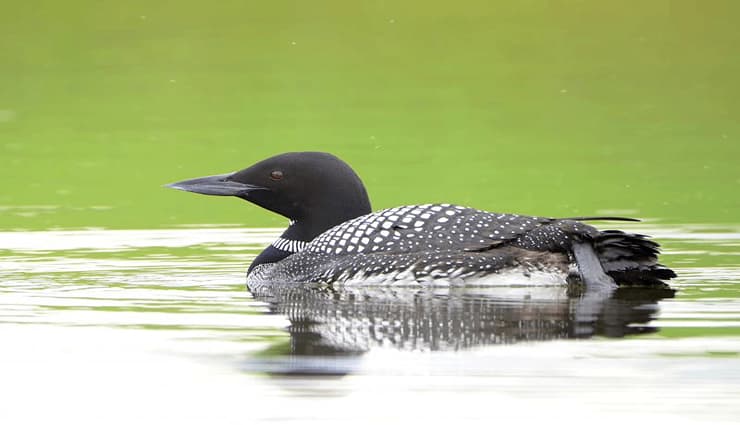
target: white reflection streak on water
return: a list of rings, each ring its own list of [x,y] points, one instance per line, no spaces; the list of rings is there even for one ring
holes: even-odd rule
[[[186,423],[253,423],[257,421],[315,423],[394,423],[481,420],[551,420],[554,414],[571,423],[618,423],[639,417],[642,422],[669,420],[673,423],[733,423],[740,414],[740,363],[737,357],[707,357],[708,352],[731,353],[740,351],[740,341],[737,337],[664,339],[651,337],[620,340],[559,341],[483,347],[461,353],[422,353],[377,349],[352,363],[352,374],[342,379],[264,378],[251,374],[235,373],[244,357],[271,346],[265,336],[284,337],[285,317],[262,314],[266,306],[253,300],[243,289],[245,261],[277,235],[277,229],[180,229],[172,230],[105,230],[0,233],[0,248],[10,252],[0,259],[0,335],[4,348],[0,353],[0,399],[8,401],[0,412],[0,423],[48,422],[73,414],[77,423],[124,423],[162,421]],[[740,300],[714,297],[687,301],[680,299],[662,301],[658,327],[740,327]],[[632,229],[667,239],[734,247],[740,239],[737,229],[684,226],[679,228],[636,226]],[[701,268],[683,267],[677,287],[713,290],[740,280],[739,268],[726,266]],[[201,247],[207,254],[147,254],[143,250],[154,247],[180,248]],[[126,253],[126,258],[101,258],[101,253]]]

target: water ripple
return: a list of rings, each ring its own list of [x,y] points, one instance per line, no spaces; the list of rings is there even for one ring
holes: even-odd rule
[[[645,306],[646,323],[635,328],[636,337],[536,341],[581,332],[580,324],[567,328],[580,305],[561,300],[546,304],[508,301],[486,311],[485,293],[457,299],[453,293],[362,295],[341,304],[347,311],[322,311],[334,318],[326,335],[343,344],[379,342],[364,356],[285,355],[298,349],[290,336],[298,322],[289,321],[291,311],[280,312],[268,303],[256,300],[245,289],[245,269],[250,260],[279,233],[277,229],[204,228],[159,230],[87,230],[36,232],[0,232],[0,330],[5,348],[0,366],[7,387],[20,388],[37,369],[64,382],[78,382],[107,389],[98,377],[112,370],[114,382],[128,382],[130,395],[146,390],[130,378],[144,372],[155,395],[177,394],[187,401],[190,388],[179,379],[203,368],[200,384],[224,401],[236,393],[235,407],[246,393],[251,404],[275,408],[250,412],[250,417],[283,422],[317,418],[313,423],[336,423],[341,415],[315,401],[333,402],[340,395],[345,405],[359,412],[369,404],[401,407],[397,401],[446,404],[473,411],[489,405],[513,414],[520,407],[525,413],[533,403],[551,412],[573,415],[567,407],[574,396],[586,404],[580,414],[625,420],[638,414],[645,420],[669,420],[673,423],[732,422],[740,414],[735,401],[740,395],[740,273],[737,261],[740,231],[737,226],[687,225],[669,226],[647,223],[626,226],[631,230],[655,235],[665,246],[664,263],[677,266],[676,297]],[[456,330],[455,314],[467,305],[476,306],[472,315],[463,317],[462,326],[469,331],[459,343],[467,351],[398,350],[408,336],[419,347],[428,346],[427,333],[435,341]],[[477,330],[514,324],[521,327],[510,336],[515,345],[477,345]],[[351,317],[372,301],[373,314],[399,308],[405,319],[372,322],[373,317]],[[317,381],[286,372],[329,371],[346,379]],[[442,305],[444,322],[427,321],[425,314]],[[301,417],[282,408],[287,397]],[[97,401],[94,394],[79,386],[76,392]],[[370,413],[365,424],[385,419]],[[314,325],[300,322],[310,334]],[[250,373],[229,376],[235,369]],[[131,359],[139,359],[141,367],[132,366]],[[613,305],[617,318],[622,304]],[[97,361],[107,368],[89,367]],[[658,333],[639,332],[659,328]]]

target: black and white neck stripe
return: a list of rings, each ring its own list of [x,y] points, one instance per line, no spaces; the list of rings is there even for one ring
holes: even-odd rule
[[[283,238],[279,238],[273,242],[272,246],[283,251],[294,253],[304,250],[308,244],[308,242],[302,241],[292,240]]]

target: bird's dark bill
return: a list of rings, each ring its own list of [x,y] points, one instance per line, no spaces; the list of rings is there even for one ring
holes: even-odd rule
[[[263,187],[247,184],[228,179],[233,174],[223,174],[219,175],[209,176],[186,180],[166,185],[166,187],[200,194],[222,196],[239,196],[255,190],[266,190]]]

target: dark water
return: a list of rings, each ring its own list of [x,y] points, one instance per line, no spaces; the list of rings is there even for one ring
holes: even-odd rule
[[[320,355],[350,355],[363,353],[376,348],[392,348],[400,350],[439,351],[457,351],[492,345],[567,339],[588,338],[595,336],[620,337],[656,332],[657,328],[649,324],[658,313],[658,300],[673,297],[673,291],[623,289],[610,296],[594,294],[567,296],[564,288],[548,287],[532,291],[525,287],[512,286],[499,288],[338,288],[313,289],[309,288],[269,289],[253,294],[257,299],[268,303],[271,312],[285,316],[290,320],[290,350],[286,354],[305,356]]]

